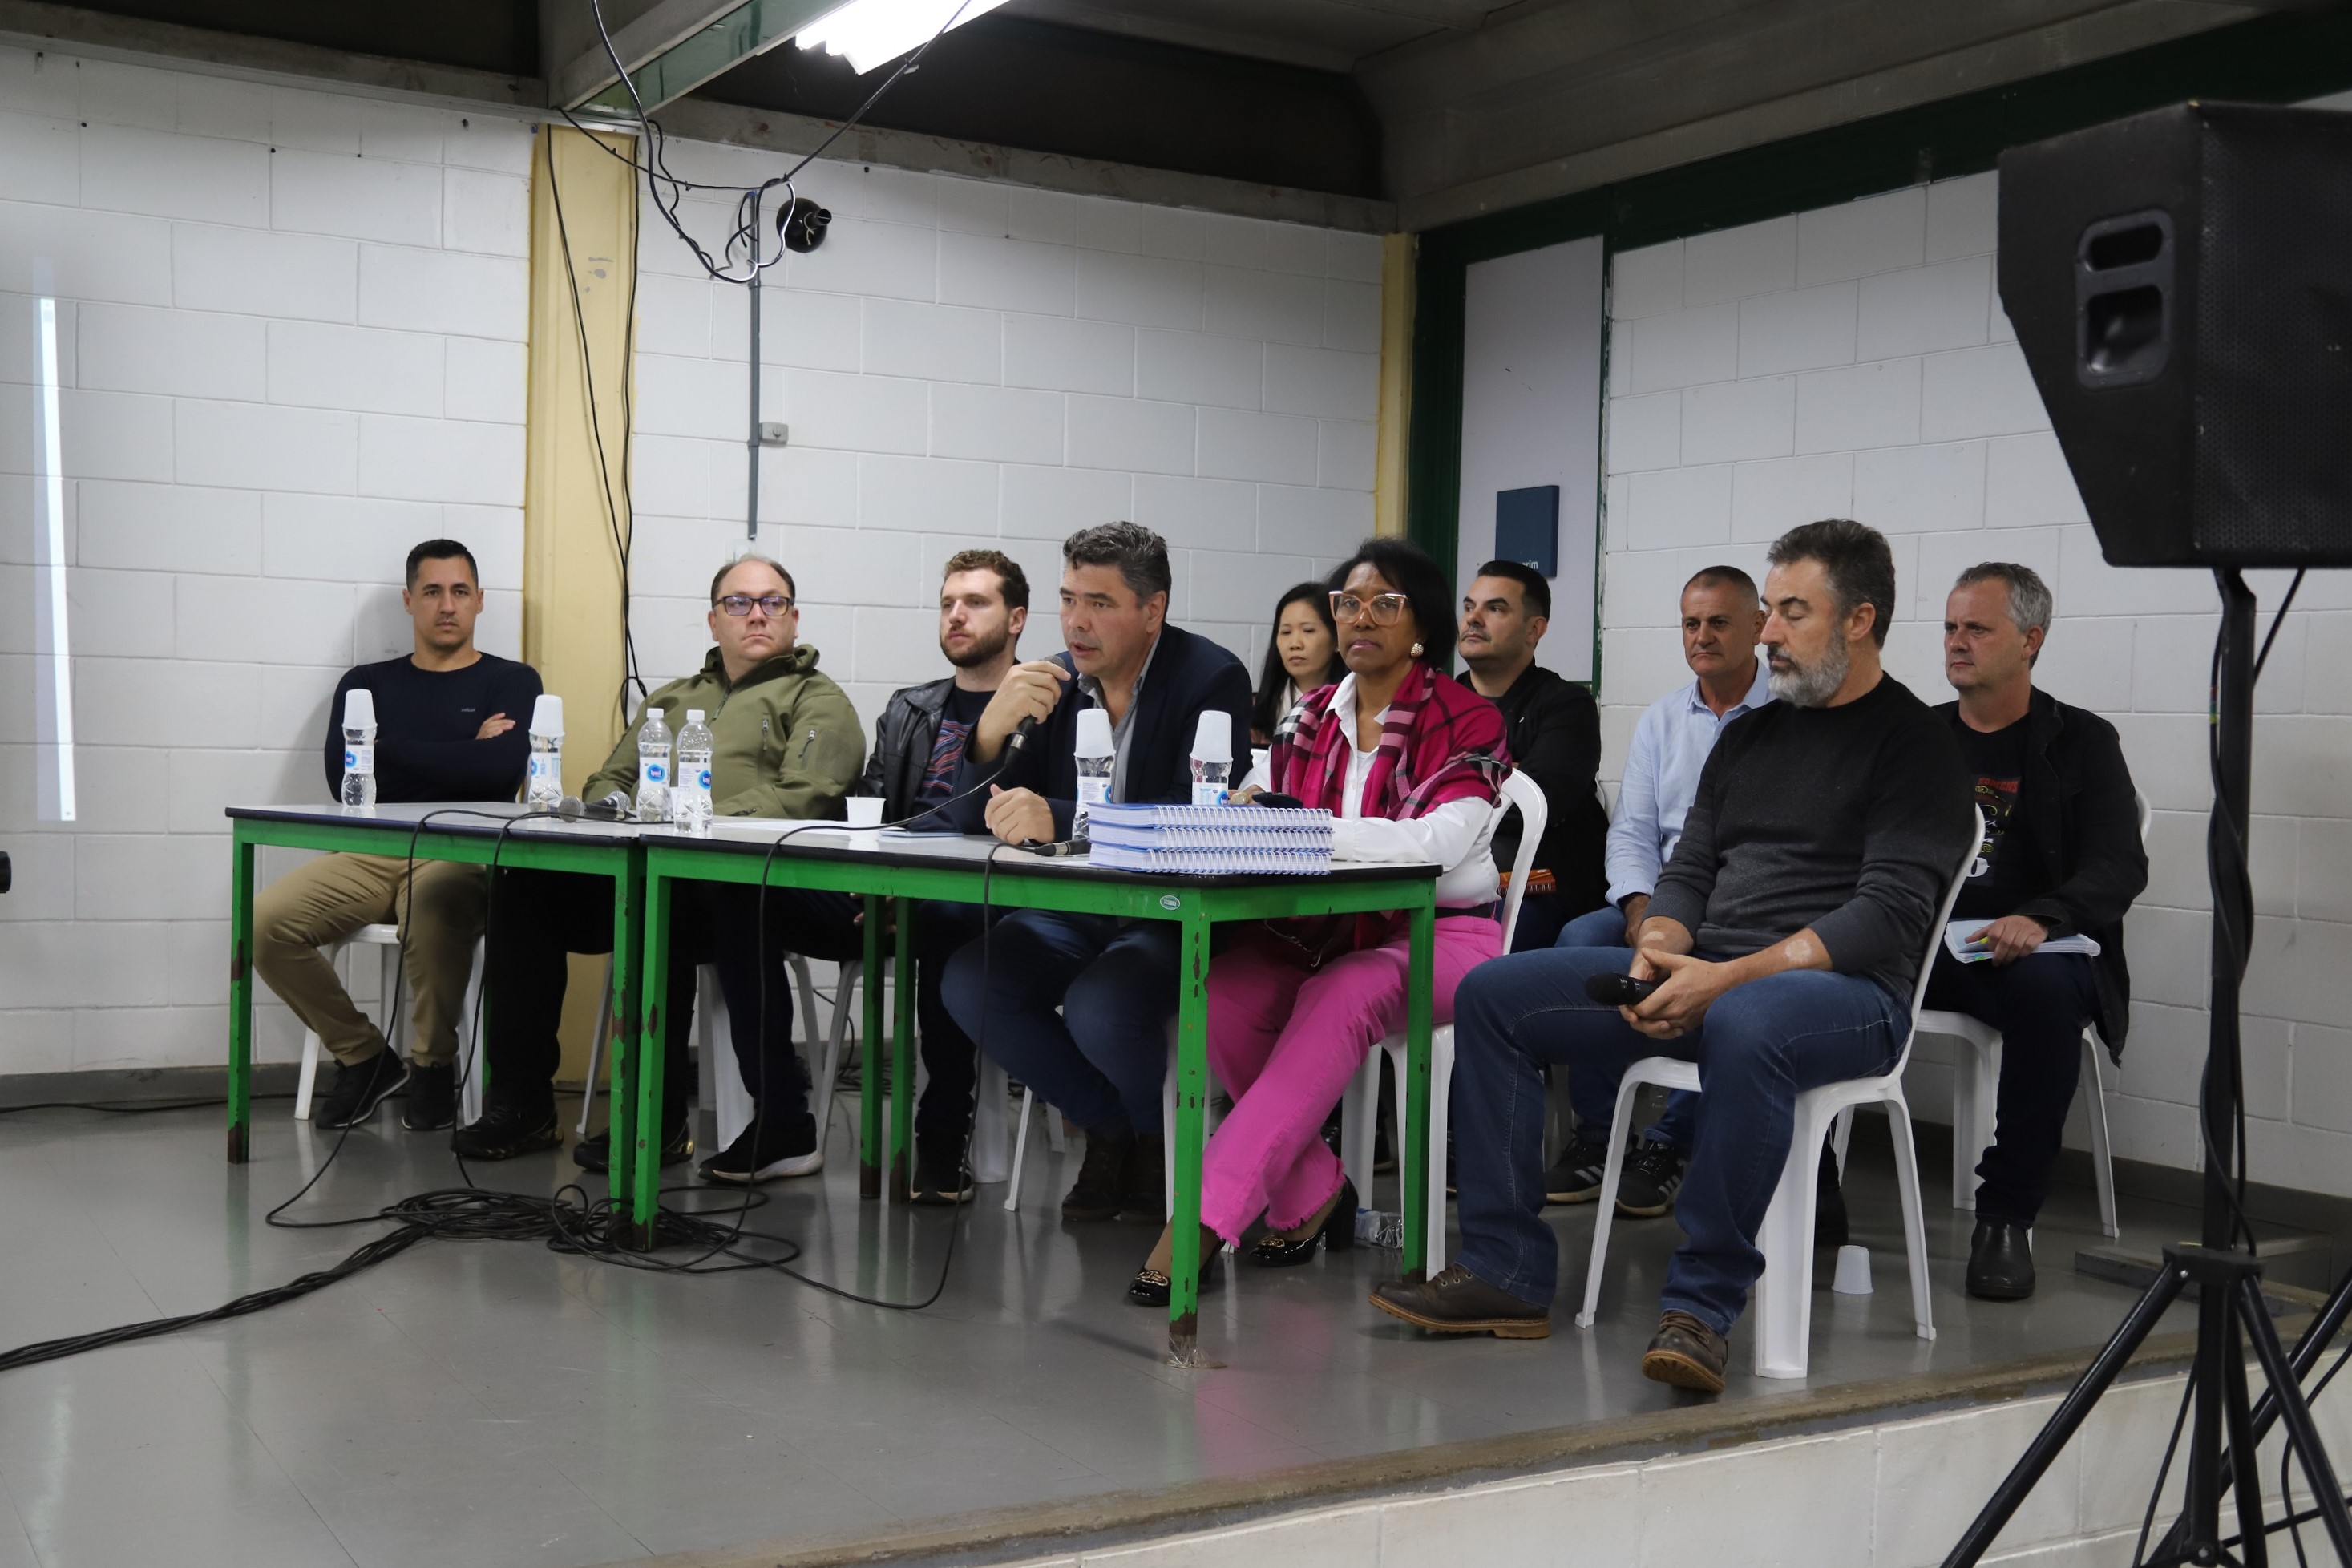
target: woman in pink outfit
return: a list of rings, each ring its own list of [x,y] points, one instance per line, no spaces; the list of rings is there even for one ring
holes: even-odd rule
[[[1264,788],[1333,812],[1335,860],[1437,863],[1433,1019],[1450,1022],[1455,986],[1470,968],[1501,952],[1496,870],[1488,849],[1508,750],[1500,711],[1449,675],[1455,626],[1445,575],[1424,552],[1403,540],[1373,539],[1332,574],[1332,604],[1346,678],[1308,696],[1296,729],[1236,798]],[[1321,1243],[1351,1247],[1357,1194],[1318,1134],[1328,1112],[1377,1042],[1404,1025],[1410,918],[1397,913],[1256,925],[1213,963],[1209,976],[1208,1056],[1234,1105],[1205,1148],[1202,1218],[1202,1289],[1217,1283],[1220,1240],[1236,1241],[1262,1215],[1270,1228],[1250,1251],[1252,1262],[1277,1267],[1308,1260]],[[1172,1238],[1166,1231],[1128,1290],[1131,1300],[1163,1307],[1170,1297]]]

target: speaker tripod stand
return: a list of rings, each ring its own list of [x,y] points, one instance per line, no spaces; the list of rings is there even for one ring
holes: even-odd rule
[[[2239,571],[2216,570],[2223,607],[2214,688],[2213,804],[2207,841],[2214,910],[2209,1038],[2200,1103],[2205,1154],[2201,1244],[2166,1247],[2163,1268],[1947,1558],[1946,1568],[1977,1563],[2167,1310],[2192,1289],[2199,1310],[2183,1511],[2146,1562],[2151,1564],[2232,1564],[2267,1568],[2269,1530],[2263,1512],[2257,1445],[2273,1422],[2284,1422],[2338,1562],[2352,1565],[2352,1516],[2303,1392],[2302,1380],[2352,1308],[2352,1276],[2347,1276],[2291,1357],[2284,1350],[2261,1296],[2259,1259],[2233,1243],[2248,1230],[2229,1178],[2241,1103],[2239,1002],[2252,931],[2252,896],[2246,864],[2253,686],[2260,666],[2254,647],[2255,603]],[[2268,1386],[2259,1404],[2250,1401],[2244,1356],[2250,1347]],[[2237,1534],[2225,1538],[2221,1510],[2225,1492],[2235,1495]]]

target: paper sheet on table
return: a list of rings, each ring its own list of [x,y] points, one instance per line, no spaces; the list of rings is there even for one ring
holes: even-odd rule
[[[1948,921],[1943,936],[1947,949],[1957,961],[1963,963],[1982,962],[1993,956],[1990,945],[1972,943],[1969,939],[1993,922],[1983,919]],[[2103,950],[2098,942],[2084,934],[2048,938],[2036,951],[2040,953],[2097,956]]]

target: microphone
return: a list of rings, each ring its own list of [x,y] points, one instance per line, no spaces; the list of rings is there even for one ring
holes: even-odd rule
[[[595,821],[618,822],[628,820],[629,812],[625,804],[616,796],[594,803],[584,803],[577,796],[563,796],[556,808],[556,814],[562,821],[575,822],[584,819]]]
[[[1007,741],[1007,753],[1008,757],[1022,751],[1038,723],[1037,718],[1033,715],[1023,718],[1017,724],[1013,732]]]

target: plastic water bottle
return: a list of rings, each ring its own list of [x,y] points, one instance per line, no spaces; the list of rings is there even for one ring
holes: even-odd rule
[[[1108,803],[1116,759],[1110,714],[1104,708],[1081,709],[1076,717],[1076,736],[1074,747],[1077,791],[1073,826],[1073,837],[1081,836],[1091,806]]]
[[[1213,710],[1201,712],[1191,756],[1192,784],[1192,803],[1194,806],[1224,805],[1229,798],[1228,784],[1233,757],[1231,715]]]
[[[542,693],[536,700],[529,728],[530,751],[524,804],[530,810],[555,810],[563,797],[562,752],[563,733],[562,700],[561,696]]]
[[[373,758],[376,726],[371,690],[356,689],[347,692],[342,721],[344,750],[341,803],[347,809],[372,809],[378,800]]]
[[[1355,1235],[1359,1243],[1388,1249],[1400,1249],[1402,1242],[1402,1217],[1396,1212],[1359,1208],[1355,1217]]]
[[[639,774],[634,810],[640,822],[657,823],[668,820],[668,790],[671,737],[660,709],[647,706],[638,733]]]
[[[697,837],[709,836],[712,814],[711,787],[712,734],[704,722],[704,710],[689,709],[677,739],[671,786],[671,823],[679,832]]]

